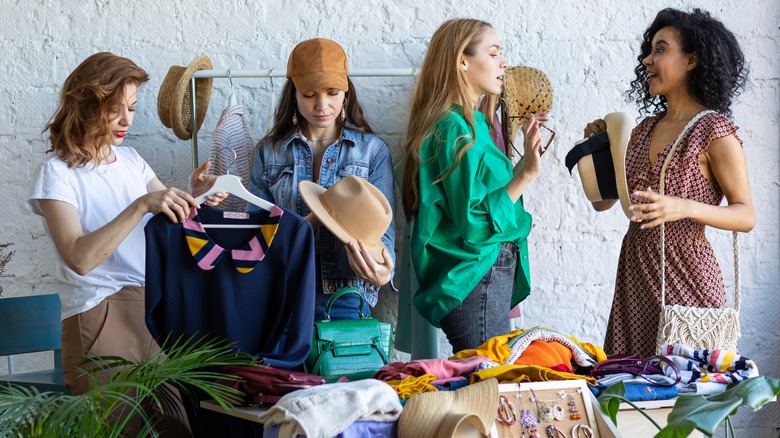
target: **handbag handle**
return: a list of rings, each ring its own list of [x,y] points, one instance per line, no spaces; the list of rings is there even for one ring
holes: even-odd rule
[[[671,160],[676,150],[682,139],[688,131],[702,117],[714,111],[710,110],[706,110],[701,112],[692,118],[679,135],[672,146],[671,150],[666,157],[660,173],[659,194],[663,196],[665,191],[665,181],[666,171]],[[738,233],[733,231],[734,270],[735,281],[734,292],[734,308],[739,313],[741,291],[740,278],[740,267],[739,252]],[[661,307],[665,307],[665,229],[663,221],[660,226],[661,271]]]
[[[360,319],[366,319],[362,310],[363,310],[365,304],[365,300],[364,295],[353,287],[347,287],[339,290],[332,294],[328,301],[326,305],[325,312],[325,320],[330,321],[331,319],[330,315],[331,309],[333,302],[344,295],[353,293],[359,295],[360,299],[360,306],[358,310],[359,315]]]
[[[635,376],[642,376],[646,374],[665,374],[661,365],[662,362],[672,369],[675,375],[675,382],[666,384],[650,381],[660,386],[673,386],[681,381],[681,374],[678,365],[670,359],[661,355],[657,355],[647,358],[641,358],[635,355],[613,355],[604,361],[597,363],[590,373],[592,377],[601,378],[607,375],[621,373],[629,373]]]

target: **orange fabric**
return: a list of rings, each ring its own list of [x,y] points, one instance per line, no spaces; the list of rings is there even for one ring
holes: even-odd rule
[[[555,341],[548,342],[540,340],[535,340],[524,350],[522,354],[514,363],[516,365],[534,365],[547,368],[551,368],[562,365],[568,370],[572,369],[571,364],[573,355],[571,349]]]

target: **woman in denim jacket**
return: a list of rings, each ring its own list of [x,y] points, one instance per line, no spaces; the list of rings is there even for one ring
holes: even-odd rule
[[[369,305],[377,304],[379,287],[391,281],[394,268],[394,220],[381,239],[388,250],[382,253],[384,260],[381,264],[372,258],[362,241],[343,244],[313,216],[301,197],[298,187],[299,181],[308,180],[328,188],[344,177],[354,175],[369,181],[385,195],[394,211],[394,181],[391,155],[387,143],[373,133],[363,114],[353,85],[349,79],[346,56],[342,48],[333,41],[319,38],[303,41],[294,48],[288,61],[287,78],[275,114],[273,127],[257,145],[251,179],[251,190],[254,194],[306,217],[315,229],[318,281],[315,320],[324,319],[325,306],[330,295],[341,288],[353,287],[364,294],[367,302],[361,310],[364,315],[370,315]],[[360,298],[352,293],[336,300],[331,311],[332,319],[357,319]]]

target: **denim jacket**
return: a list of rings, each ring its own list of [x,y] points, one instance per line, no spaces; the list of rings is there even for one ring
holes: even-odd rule
[[[250,188],[252,193],[273,203],[291,210],[304,217],[311,212],[298,191],[298,183],[303,180],[313,180],[313,156],[309,144],[298,132],[279,142],[259,144],[256,149]],[[344,177],[354,175],[367,180],[379,189],[386,197],[395,213],[394,178],[391,154],[387,143],[378,136],[344,128],[338,142],[328,147],[323,156],[318,184],[327,189]],[[315,251],[318,263],[318,271],[322,273],[321,288],[324,293],[330,294],[344,287],[353,287],[362,292],[371,306],[377,304],[379,287],[358,277],[350,267],[345,246],[324,226],[317,231]],[[395,240],[395,216],[382,239],[395,263],[394,244]]]

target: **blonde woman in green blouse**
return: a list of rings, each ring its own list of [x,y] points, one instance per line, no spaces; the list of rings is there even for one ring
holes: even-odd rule
[[[510,332],[509,310],[530,294],[530,280],[526,239],[531,229],[531,216],[524,209],[521,195],[541,170],[539,122],[546,121],[546,114],[534,115],[523,126],[524,163],[513,168],[511,161],[496,147],[489,134],[491,122],[476,109],[481,96],[489,99],[488,114],[493,114],[496,98],[500,93],[507,64],[502,55],[499,37],[487,22],[469,19],[453,19],[442,24],[431,39],[414,94],[404,150],[403,203],[408,219],[416,219],[411,242],[412,259],[420,287],[413,299],[416,310],[433,325],[442,328],[455,351],[477,347],[490,338]]]

